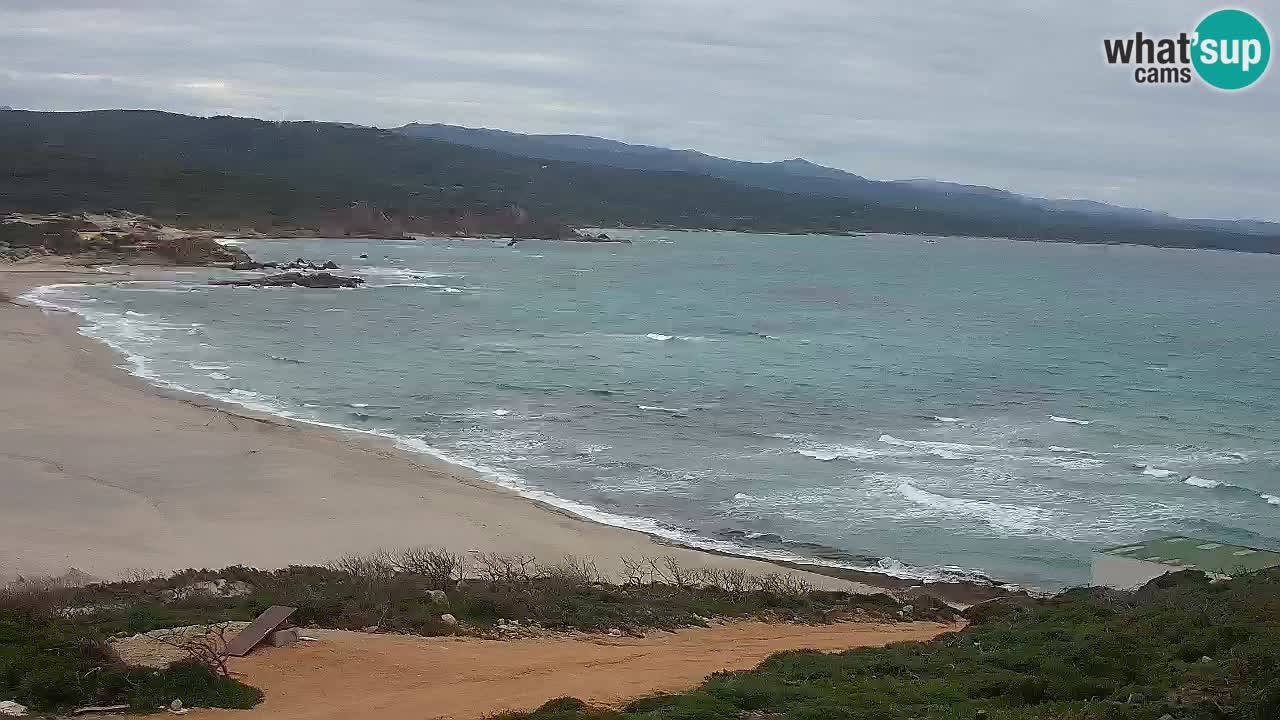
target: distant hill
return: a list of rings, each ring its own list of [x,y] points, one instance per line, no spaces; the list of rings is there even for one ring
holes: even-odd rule
[[[1233,249],[1257,252],[1280,252],[1280,235],[1257,235],[1213,228],[1157,227],[1142,221],[1070,211],[985,212],[903,207],[871,199],[816,191],[829,182],[882,184],[800,161],[748,165],[742,172],[792,176],[815,192],[783,191],[698,170],[696,165],[736,164],[696,153],[681,153],[692,166],[684,169],[635,168],[582,160],[546,159],[387,130],[310,122],[276,122],[230,117],[201,118],[153,111],[109,111],[58,113],[12,111],[0,113],[0,156],[6,160],[0,179],[0,211],[94,211],[128,209],[179,223],[258,227],[322,227],[327,220],[354,207],[388,227],[468,228],[484,224],[476,218],[529,218],[528,224],[553,229],[528,236],[552,236],[557,225],[705,228],[771,232],[888,232]],[[629,146],[593,138],[558,137],[544,142],[577,153],[619,152],[638,159],[651,154],[655,163],[677,151]],[[495,133],[504,143],[516,139]]]
[[[1061,213],[1092,218],[1113,219],[1142,226],[1169,228],[1198,228],[1253,234],[1280,235],[1280,223],[1226,220],[1186,220],[1150,210],[1123,207],[1090,200],[1050,199],[1024,195],[1000,189],[923,179],[875,181],[849,172],[812,163],[801,158],[766,163],[731,160],[694,151],[630,144],[596,137],[576,135],[530,135],[490,129],[476,129],[450,125],[414,123],[396,129],[403,134],[490,149],[516,155],[645,170],[692,172],[728,179],[750,186],[790,192],[831,195],[891,206],[969,215],[995,216],[1018,222],[1061,223]]]

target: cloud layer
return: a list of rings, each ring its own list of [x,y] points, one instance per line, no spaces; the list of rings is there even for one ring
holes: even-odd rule
[[[1128,70],[1103,63],[1101,38],[1188,31],[1215,5],[1184,0],[1085,5],[1043,0],[876,2],[813,0],[801,3],[709,0],[372,0],[360,4],[332,0],[200,3],[0,0],[0,103],[29,109],[154,108],[197,114],[232,114],[277,119],[315,119],[392,126],[414,121],[607,136],[631,142],[690,148],[739,159],[772,160],[799,156],[875,178],[931,177],[1059,197],[1080,197],[1165,210],[1184,215],[1280,219],[1280,80],[1273,70],[1249,91],[1227,94],[1199,86],[1139,86]],[[1261,2],[1243,4],[1277,30]]]

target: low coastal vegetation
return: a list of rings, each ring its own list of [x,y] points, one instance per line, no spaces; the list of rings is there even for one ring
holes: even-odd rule
[[[507,713],[499,720],[905,720],[909,719],[1074,720],[1273,720],[1280,716],[1280,572],[1273,570],[1214,584],[1197,571],[1167,575],[1130,594],[1095,588],[1070,590],[1048,600],[1000,599],[968,609],[969,626],[926,643],[909,643],[830,654],[803,651],[777,654],[752,671],[713,674],[693,692],[636,699],[621,708],[592,708],[573,698],[553,699],[536,711]]]
[[[0,695],[41,711],[64,711],[85,705],[122,703],[137,711],[153,711],[178,697],[187,705],[244,708],[258,704],[262,694],[228,675],[222,658],[198,652],[162,671],[127,666],[112,646],[127,636],[167,628],[248,620],[272,604],[297,607],[296,625],[425,635],[464,634],[501,639],[578,632],[637,635],[734,619],[814,623],[848,621],[957,620],[960,614],[942,603],[917,594],[908,605],[892,597],[814,590],[794,575],[755,576],[735,570],[688,569],[668,558],[625,559],[622,577],[606,580],[590,561],[569,557],[548,566],[526,556],[466,554],[421,548],[344,558],[325,567],[297,566],[270,572],[239,567],[185,571],[161,578],[142,572],[125,581],[68,587],[48,582],[17,583],[0,594]],[[1194,571],[1165,576],[1132,593],[1093,588],[1070,590],[1051,598],[1006,597],[975,605],[962,613],[969,626],[927,642],[827,654],[804,651],[775,655],[753,671],[716,673],[688,693],[639,698],[620,707],[594,708],[572,698],[553,699],[535,711],[505,713],[500,720],[800,720],[852,719],[1145,720],[1273,719],[1280,716],[1280,571],[1270,570],[1217,583]]]
[[[190,570],[159,578],[141,571],[127,581],[70,586],[48,581],[16,583],[0,593],[0,699],[13,699],[41,712],[117,703],[142,711],[153,710],[177,697],[189,705],[241,708],[259,703],[261,694],[228,676],[218,657],[205,646],[190,646],[190,658],[162,672],[128,667],[112,648],[112,641],[155,630],[249,620],[273,604],[297,608],[290,621],[301,626],[426,635],[469,635],[503,638],[573,632],[641,635],[650,631],[705,625],[723,619],[757,619],[781,622],[826,623],[839,620],[953,619],[957,615],[943,603],[923,598],[908,606],[887,595],[862,595],[814,590],[793,574],[753,575],[736,570],[689,569],[670,558],[623,559],[623,581],[608,583],[592,562],[571,556],[547,565],[531,557],[489,554],[459,555],[429,547],[346,557],[327,566],[296,566],[270,572],[234,566],[219,571]]]

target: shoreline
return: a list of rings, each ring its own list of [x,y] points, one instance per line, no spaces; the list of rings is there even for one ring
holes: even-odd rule
[[[0,559],[0,576],[36,573],[57,575],[73,568],[95,575],[111,575],[138,568],[171,570],[194,566],[221,567],[236,564],[271,567],[326,562],[347,553],[372,551],[382,547],[433,544],[459,551],[529,553],[551,562],[567,554],[592,555],[607,573],[616,574],[622,555],[675,556],[689,566],[740,567],[758,575],[783,569],[799,573],[818,587],[897,593],[921,588],[953,603],[968,604],[1009,592],[999,585],[976,582],[934,582],[792,560],[765,558],[687,545],[637,530],[600,522],[497,484],[478,470],[396,446],[394,438],[278,416],[196,394],[160,387],[119,368],[121,356],[106,344],[81,335],[78,315],[0,304],[0,336],[6,345],[14,334],[41,348],[40,355],[68,355],[67,350],[79,350],[70,378],[142,413],[180,416],[189,424],[201,419],[201,434],[219,434],[216,443],[242,449],[246,440],[292,456],[301,445],[310,457],[287,468],[258,469],[261,482],[242,477],[233,483],[247,504],[275,501],[266,508],[231,507],[228,498],[209,498],[208,486],[192,491],[202,502],[218,506],[218,511],[194,520],[199,532],[165,532],[172,540],[165,552],[135,547],[153,545],[156,533],[122,527],[108,528],[115,547],[85,549],[54,541],[62,555],[59,561],[20,535],[1,544],[16,548],[17,560]],[[136,517],[187,515],[182,492],[130,478],[129,458],[116,458],[117,464],[85,474],[89,480],[133,496],[125,504]],[[31,288],[64,282],[85,283],[109,281],[102,273],[75,267],[15,268],[0,268],[0,289],[17,296]],[[216,526],[228,521],[256,545],[270,545],[276,534],[311,538],[301,549],[243,547],[238,554],[195,545],[216,543]],[[45,437],[40,442],[54,445],[40,456],[11,451],[0,441],[0,465],[37,459],[63,470],[65,454],[80,462],[75,441]],[[155,428],[137,451],[148,455],[158,439],[176,464],[201,456],[208,450],[161,428]],[[363,477],[342,483],[330,475],[311,488],[306,476],[322,475],[330,461],[361,469]],[[34,517],[49,516],[51,525],[61,525],[56,498],[44,498],[43,507],[29,508]],[[59,404],[48,387],[37,389],[46,413]],[[7,407],[5,416],[18,420],[30,417],[33,407]],[[0,509],[0,538],[6,528],[25,523]],[[206,484],[219,482],[216,467],[194,473]],[[343,498],[348,511],[334,515],[331,496]],[[443,509],[421,492],[450,496]],[[379,496],[375,503],[364,494],[371,481]],[[417,532],[394,523],[436,526]],[[248,448],[245,455],[266,454],[267,448]],[[441,527],[441,512],[456,515],[462,512]],[[71,435],[93,430],[78,422]],[[262,519],[243,527],[245,514]],[[389,516],[369,515],[375,504]],[[56,526],[36,535],[59,535]],[[320,508],[312,495],[323,490]],[[0,344],[0,359],[12,352]],[[12,467],[1,475],[25,471]],[[145,268],[129,274],[145,277]],[[135,435],[125,423],[124,434]]]

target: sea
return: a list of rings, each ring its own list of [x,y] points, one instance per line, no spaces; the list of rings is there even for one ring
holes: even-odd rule
[[[40,288],[27,301],[80,314],[83,333],[119,350],[124,368],[151,382],[302,421],[364,433],[473,469],[493,483],[597,522],[644,531],[673,542],[731,553],[932,579],[986,577],[1047,591],[1087,582],[1092,550],[1173,533],[1273,549],[1280,542],[1280,257],[1217,251],[892,235],[840,236],[608,230],[632,244],[456,239],[390,240],[308,239],[238,241],[256,260],[331,260],[368,282],[352,290],[266,289],[208,286],[208,278],[243,275],[224,270],[181,271],[157,280]]]

